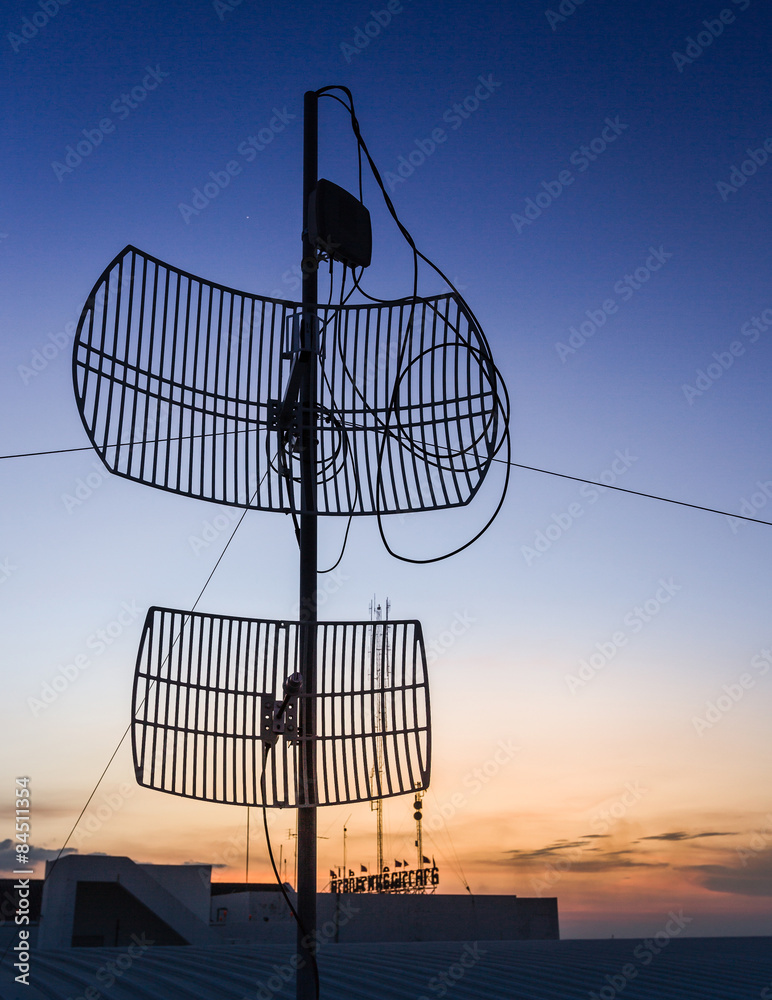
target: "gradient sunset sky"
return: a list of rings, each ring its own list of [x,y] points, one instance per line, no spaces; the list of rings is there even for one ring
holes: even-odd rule
[[[772,522],[772,295],[769,248],[772,193],[771,12],[760,0],[551,3],[340,2],[273,7],[248,0],[113,4],[34,0],[8,0],[3,9],[4,133],[7,137],[0,225],[2,455],[86,446],[69,373],[72,337],[85,298],[105,265],[128,243],[197,275],[255,293],[298,299],[303,91],[337,83],[352,89],[362,131],[402,220],[421,248],[459,285],[484,328],[511,395],[514,462]],[[435,775],[425,802],[426,850],[441,865],[441,891],[558,896],[563,937],[651,935],[681,908],[694,935],[772,933],[772,623],[770,615],[772,528],[515,468],[507,501],[493,527],[471,549],[444,563],[414,567],[388,557],[371,519],[358,519],[319,616],[325,619],[367,619],[370,597],[390,598],[393,618],[417,618],[442,651],[431,667]],[[128,724],[135,654],[147,606],[191,607],[227,540],[233,522],[218,507],[110,477],[91,452],[3,460],[0,602],[3,613],[2,869],[9,871],[13,778],[30,775],[35,869],[57,854]],[[136,787],[126,740],[69,845],[150,862],[216,864],[215,879],[243,878],[246,811],[183,800]],[[208,587],[198,610],[266,618],[288,618],[297,599],[297,549],[290,520],[281,514],[249,513]],[[474,534],[493,508],[502,470],[495,470],[479,499],[464,510],[386,519],[390,544],[408,555],[437,555]],[[409,294],[412,260],[369,179],[364,198],[373,215],[374,254],[364,287],[383,297]],[[348,864],[373,866],[375,819],[368,804],[319,813],[319,887],[342,858],[342,830],[348,819]],[[342,107],[326,100],[320,107],[320,174],[355,191],[357,151]],[[387,859],[413,859],[412,801],[386,803]],[[269,880],[258,811],[252,813],[250,878]],[[335,560],[346,524],[327,518],[320,525],[321,563]],[[272,835],[292,868],[294,813],[273,813]],[[37,706],[43,692],[78,656],[88,664],[51,704]],[[207,204],[193,198],[231,163],[241,168]],[[420,291],[443,292],[443,281],[425,269]],[[456,615],[468,623],[460,637],[442,644]]]

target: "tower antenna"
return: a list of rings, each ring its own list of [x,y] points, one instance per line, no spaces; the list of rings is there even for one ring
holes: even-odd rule
[[[375,719],[376,743],[376,758],[372,768],[373,784],[379,791],[383,786],[383,733],[388,724],[385,715],[386,708],[384,693],[390,682],[388,648],[388,632],[380,623],[389,619],[390,601],[386,598],[385,619],[381,604],[377,602],[374,595],[370,605],[370,620],[374,623],[371,630],[371,645],[374,657],[374,686],[376,694]],[[383,799],[380,794],[371,804],[371,810],[376,811],[376,873],[381,874],[384,868],[383,819]]]
[[[302,301],[298,303],[252,294],[197,277],[127,245],[106,267],[83,306],[73,346],[73,380],[78,410],[87,435],[106,468],[118,476],[171,493],[245,509],[293,514],[300,542],[298,620],[265,620],[151,606],[147,613],[136,661],[132,702],[132,752],[138,784],[202,801],[297,810],[297,999],[312,1000],[319,992],[315,961],[318,807],[409,794],[428,787],[431,770],[431,726],[426,654],[420,621],[379,616],[369,622],[318,622],[318,521],[320,516],[377,516],[462,507],[475,497],[508,433],[504,388],[480,326],[459,292],[403,298],[331,305],[318,303],[317,270],[320,259],[364,269],[371,259],[370,215],[362,202],[318,174],[318,101],[327,91],[340,89],[349,101],[351,124],[394,218],[396,214],[359,131],[350,90],[328,86],[304,95]],[[404,226],[395,220],[414,253],[416,279],[419,252]],[[379,863],[383,868],[381,811]]]

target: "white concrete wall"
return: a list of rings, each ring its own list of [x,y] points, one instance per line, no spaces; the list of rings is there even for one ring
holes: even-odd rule
[[[324,893],[317,897],[317,919],[319,940],[323,943],[350,943],[546,939],[557,939],[559,935],[556,902],[551,899],[523,899],[513,896],[342,894]],[[227,920],[213,927],[218,941],[224,944],[293,943],[296,935],[296,924],[280,893],[239,893],[212,897],[213,920],[218,908],[228,908]]]
[[[62,857],[55,865],[47,863],[46,878],[44,886],[38,947],[42,950],[71,947],[77,884],[84,881],[119,881],[124,888],[155,913],[187,941],[200,947],[211,943],[209,924],[208,901],[202,917],[195,913],[169,889],[180,889],[184,898],[196,900],[201,891],[193,884],[202,880],[195,866],[186,871],[187,866],[148,866],[157,869],[155,878],[128,858],[92,855]],[[183,870],[167,878],[168,887],[160,882],[165,867],[172,867]]]
[[[61,859],[45,881],[38,947],[42,949],[70,948],[78,881],[117,881],[194,946],[235,944],[293,943],[297,927],[280,891],[242,892],[210,897],[210,866],[137,865],[128,858],[72,855]],[[324,893],[318,896],[318,935],[321,943],[348,943],[555,939],[559,937],[556,899],[523,899],[513,896],[347,894]],[[226,922],[214,923],[219,908],[228,908]]]
[[[223,945],[245,945],[259,943],[279,943],[292,944],[296,935],[296,924],[283,896],[280,891],[272,892],[242,892],[212,897],[211,906],[213,925],[212,930],[217,942]],[[225,922],[217,923],[217,911],[222,908],[229,910]],[[288,892],[289,896],[296,906],[295,892]]]
[[[203,922],[208,923],[209,919],[211,888],[211,865],[173,865],[141,864],[138,867],[178,899]]]

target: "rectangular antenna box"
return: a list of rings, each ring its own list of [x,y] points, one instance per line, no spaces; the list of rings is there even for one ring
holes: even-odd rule
[[[308,210],[308,223],[309,239],[312,244],[328,253],[334,259],[353,267],[366,267],[370,265],[372,248],[372,235],[370,215],[366,207],[346,190],[328,180],[320,179],[310,196]]]

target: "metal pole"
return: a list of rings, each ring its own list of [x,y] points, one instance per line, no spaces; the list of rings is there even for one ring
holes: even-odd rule
[[[297,912],[303,929],[298,928],[297,1000],[316,1000],[312,956],[316,941],[316,860],[317,856],[316,791],[316,721],[315,702],[316,680],[317,564],[316,469],[316,405],[317,349],[316,317],[317,289],[316,253],[308,238],[308,205],[310,194],[316,188],[318,167],[317,94],[306,91],[304,98],[303,232],[302,287],[303,320],[301,349],[308,351],[299,393],[301,491],[299,604],[300,610],[300,669],[305,697],[301,696],[300,725],[301,735],[298,774],[298,802],[312,804],[300,806],[298,814],[298,838]]]

